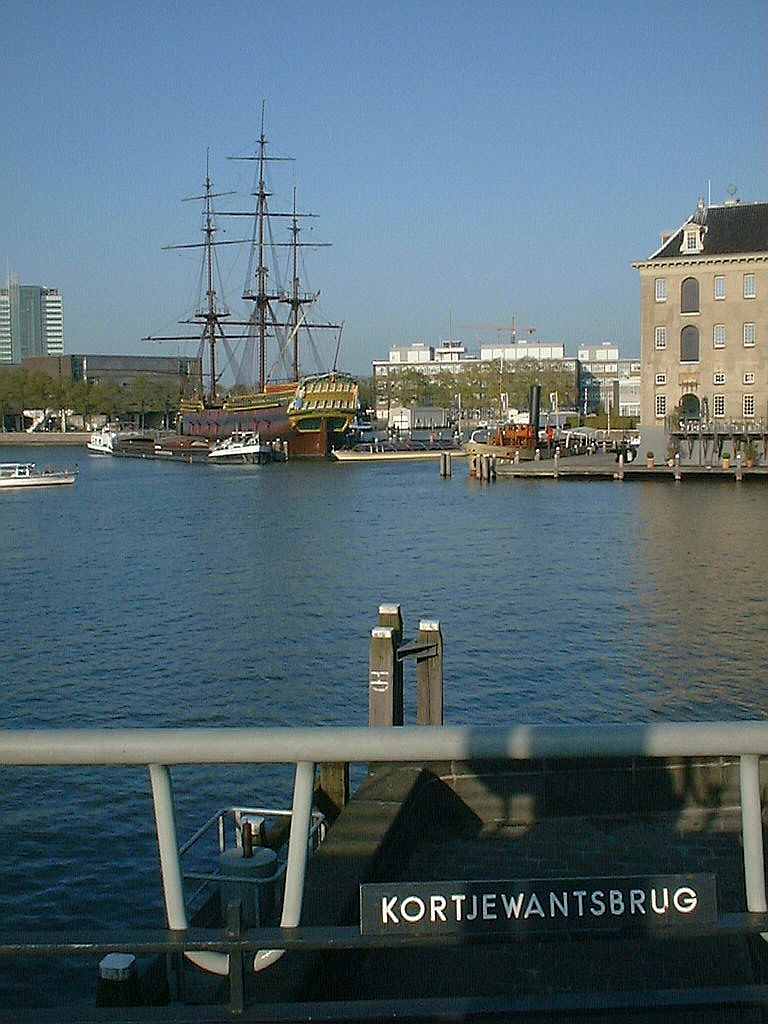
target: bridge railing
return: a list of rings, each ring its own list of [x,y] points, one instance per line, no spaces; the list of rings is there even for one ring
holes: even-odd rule
[[[767,913],[759,762],[768,752],[768,722],[615,724],[560,726],[534,725],[494,728],[420,726],[416,727],[180,729],[0,730],[0,766],[147,766],[151,785],[165,905],[170,933],[153,937],[138,948],[181,952],[201,968],[233,977],[236,959],[227,950],[254,951],[252,966],[257,972],[275,962],[289,948],[358,948],[362,942],[347,929],[305,930],[299,929],[308,853],[316,765],[326,763],[364,763],[525,762],[534,759],[579,759],[732,757],[739,759],[742,830],[747,912],[760,916]],[[294,764],[295,778],[284,896],[280,928],[264,930],[265,949],[250,936],[244,942],[234,926],[227,938],[206,938],[190,929],[185,907],[171,780],[171,767],[182,765],[229,765],[233,764]],[[0,942],[0,953],[68,952],[75,953],[126,948],[117,936],[89,941]],[[242,978],[233,990],[233,1010],[242,1004]]]

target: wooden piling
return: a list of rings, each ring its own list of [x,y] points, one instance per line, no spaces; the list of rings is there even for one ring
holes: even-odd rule
[[[397,649],[402,642],[403,626],[400,606],[396,604],[383,604],[379,606],[377,626],[372,629],[369,651],[369,726],[391,726],[403,724],[403,666],[397,659]]]
[[[403,703],[403,662],[397,658],[397,650],[403,641],[404,629],[403,619],[400,605],[395,603],[384,603],[379,605],[377,621],[378,626],[392,628],[395,653],[393,672],[393,700],[394,716],[393,725],[402,725],[404,720]]]
[[[331,824],[349,801],[350,795],[349,762],[340,763],[324,763],[320,765],[319,776],[315,786],[314,799],[315,806],[323,813]]]
[[[418,639],[420,643],[432,645],[435,652],[423,657],[417,657],[417,725],[443,725],[443,663],[442,638],[439,621],[433,620],[422,620],[419,624],[419,632]]]

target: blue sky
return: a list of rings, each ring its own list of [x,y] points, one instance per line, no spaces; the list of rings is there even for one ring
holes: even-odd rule
[[[768,200],[767,66],[768,16],[765,0],[734,0],[730,3],[608,0],[473,2],[304,2],[150,2],[0,0],[4,55],[0,85],[0,260],[25,282],[60,288],[64,297],[66,346],[70,352],[171,353],[139,339],[168,330],[192,306],[196,258],[162,247],[199,238],[200,213],[181,198],[199,192],[209,146],[212,177],[220,189],[250,189],[252,167],[225,158],[254,151],[263,100],[271,153],[296,158],[273,174],[274,208],[297,190],[299,206],[316,214],[310,237],[333,244],[311,256],[309,286],[321,289],[322,314],[345,322],[340,364],[363,375],[392,345],[459,337],[473,349],[498,334],[458,325],[516,323],[543,340],[562,341],[573,356],[578,344],[612,339],[630,356],[639,352],[639,285],[631,263],[652,253],[663,229],[676,227],[693,211],[699,194],[721,203],[732,183],[742,201]],[[221,257],[233,301],[244,284],[235,265]]]

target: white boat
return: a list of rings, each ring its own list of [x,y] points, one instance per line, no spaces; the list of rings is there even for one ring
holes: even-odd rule
[[[36,486],[47,486],[74,483],[77,475],[76,471],[47,469],[39,470],[34,463],[0,463],[0,489]]]
[[[273,461],[285,461],[285,450],[278,440],[274,442],[262,442],[258,433],[250,431],[238,431],[216,443],[208,454],[208,458],[216,461],[223,462],[267,463]]]
[[[94,454],[101,454],[110,455],[114,454],[114,444],[117,437],[117,431],[112,427],[107,425],[98,430],[91,433],[89,440],[86,445],[88,451]]]
[[[405,461],[431,459],[438,459],[443,454],[449,454],[453,456],[463,456],[467,453],[461,448],[452,445],[436,446],[428,446],[424,443],[416,442],[409,444],[394,445],[387,442],[359,443],[352,448],[332,450],[331,455],[335,460],[345,462],[362,462]]]

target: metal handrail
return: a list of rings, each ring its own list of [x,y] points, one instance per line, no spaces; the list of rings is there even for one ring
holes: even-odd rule
[[[315,765],[321,762],[423,762],[511,760],[518,761],[542,758],[590,759],[737,756],[740,760],[740,783],[747,910],[754,913],[767,912],[759,770],[759,757],[768,754],[768,722],[696,723],[570,726],[529,725],[506,728],[440,727],[361,728],[8,730],[0,731],[0,765],[147,765],[151,781],[168,927],[173,931],[187,931],[188,925],[183,893],[169,766],[182,764],[293,763],[296,768],[281,928],[298,928],[300,920],[311,823]],[[187,957],[202,968],[225,975],[229,970],[229,956],[223,952],[187,952]],[[279,959],[285,949],[257,950],[252,964],[259,971]]]

